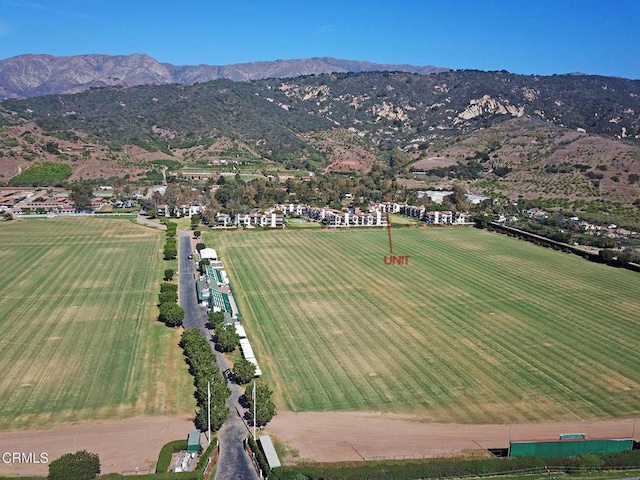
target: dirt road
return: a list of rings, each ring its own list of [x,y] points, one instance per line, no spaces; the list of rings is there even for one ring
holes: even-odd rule
[[[288,462],[302,460],[322,462],[355,461],[377,457],[393,458],[430,457],[456,453],[466,453],[491,448],[506,448],[510,440],[557,439],[560,433],[585,433],[591,437],[630,437],[634,431],[634,419],[562,423],[497,425],[475,425],[422,423],[398,416],[357,412],[314,412],[302,413],[280,412],[269,424],[267,430],[298,453],[299,457],[288,458]]]
[[[7,432],[0,432],[0,452],[36,453],[35,457],[39,457],[42,452],[46,453],[50,462],[58,458],[63,454],[79,450],[87,450],[99,455],[102,473],[116,473],[140,471],[154,471],[160,450],[169,441],[185,438],[193,427],[193,421],[187,418],[167,417],[147,417],[133,419],[85,424],[57,428],[49,430],[30,430]],[[48,464],[4,462],[9,456],[3,454],[0,458],[0,475],[48,475]]]

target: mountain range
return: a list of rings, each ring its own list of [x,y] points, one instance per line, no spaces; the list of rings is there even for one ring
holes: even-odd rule
[[[339,59],[329,57],[244,63],[222,66],[207,65],[187,66],[177,66],[167,63],[161,63],[146,54],[137,54],[121,56],[95,54],[61,57],[46,55],[22,55],[0,61],[0,98],[25,98],[44,95],[76,93],[96,87],[177,84],[189,85],[219,79],[227,79],[235,81],[248,81],[267,78],[285,78],[316,74],[345,72],[398,71],[423,74],[441,72],[449,69],[430,66],[420,66],[385,64]]]
[[[381,163],[403,185],[417,189],[451,185],[454,179],[462,180],[478,191],[515,197],[606,200],[630,204],[640,198],[640,81],[589,75],[517,75],[502,71],[449,70],[431,74],[397,71],[338,72],[287,77],[276,72],[275,63],[261,64],[262,73],[279,77],[237,82],[226,78],[188,84],[157,84],[147,69],[130,70],[149,83],[131,87],[121,85],[124,73],[116,85],[96,85],[76,94],[55,94],[0,101],[0,182],[6,181],[34,161],[52,160],[66,162],[74,169],[74,179],[145,176],[156,160],[173,160],[185,167],[202,167],[223,159],[247,160],[272,172],[284,168],[299,171],[362,173]],[[299,60],[310,71],[316,60]],[[94,81],[87,77],[83,89]]]

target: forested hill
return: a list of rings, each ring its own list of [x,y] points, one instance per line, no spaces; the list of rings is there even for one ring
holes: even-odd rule
[[[397,147],[408,150],[488,127],[510,118],[530,117],[574,130],[635,142],[640,140],[640,81],[594,76],[523,76],[500,72],[458,71],[427,75],[396,73],[369,73],[316,75],[283,80],[269,79],[250,82],[214,81],[190,86],[174,85],[95,89],[74,95],[40,97],[23,100],[7,100],[2,103],[3,110],[14,112],[22,119],[35,121],[44,130],[70,130],[89,133],[102,139],[146,143],[178,144],[222,135],[241,139],[255,146],[261,154],[279,161],[304,159],[317,151],[308,135],[327,129],[345,129],[384,149]],[[17,120],[4,113],[5,122]]]

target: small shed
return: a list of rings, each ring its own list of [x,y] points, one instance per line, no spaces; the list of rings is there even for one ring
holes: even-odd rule
[[[196,429],[190,431],[187,441],[187,452],[190,453],[195,453],[195,454],[199,453],[201,447],[200,440],[200,431]]]

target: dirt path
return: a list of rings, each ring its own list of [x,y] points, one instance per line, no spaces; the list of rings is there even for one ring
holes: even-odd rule
[[[7,452],[23,452],[27,454],[34,451],[38,458],[42,452],[46,452],[50,462],[64,454],[76,450],[86,450],[99,454],[102,473],[111,473],[134,472],[137,467],[141,471],[154,471],[160,449],[169,441],[185,438],[193,427],[193,421],[187,418],[171,417],[146,417],[125,420],[75,425],[47,430],[30,430],[7,432],[0,432],[0,455]],[[4,459],[0,456],[0,475],[47,475],[49,467],[45,464],[33,464],[5,463],[8,457],[4,454]]]
[[[302,413],[280,412],[268,426],[268,432],[299,453],[299,457],[292,457],[284,460],[291,462],[306,460],[321,462],[360,461],[377,457],[395,458],[429,457],[482,450],[488,448],[506,448],[510,440],[557,439],[560,433],[584,433],[592,437],[630,437],[634,431],[634,419],[542,424],[482,425],[420,423],[407,418],[372,413],[350,412],[339,413],[312,412]]]
[[[630,437],[634,432],[634,419],[542,424],[487,425],[436,424],[420,423],[407,418],[372,413],[352,412],[314,412],[302,413],[280,412],[269,425],[265,433],[270,433],[298,452],[300,456],[283,459],[289,463],[302,460],[322,462],[359,461],[376,457],[397,458],[427,457],[480,451],[484,448],[507,448],[510,434],[513,440],[554,439],[561,433],[584,433],[592,437]],[[100,455],[103,474],[154,470],[160,448],[169,441],[184,438],[193,427],[192,421],[186,418],[166,417],[148,417],[135,419],[77,425],[47,430],[33,430],[0,432],[0,454],[7,452],[34,453],[36,457],[45,451],[51,461],[68,452],[85,449]],[[0,456],[0,475],[47,475],[47,464],[4,463]]]
[[[16,174],[9,177],[9,181],[12,178],[16,177],[22,173],[22,169],[21,166],[18,166],[18,170]]]

